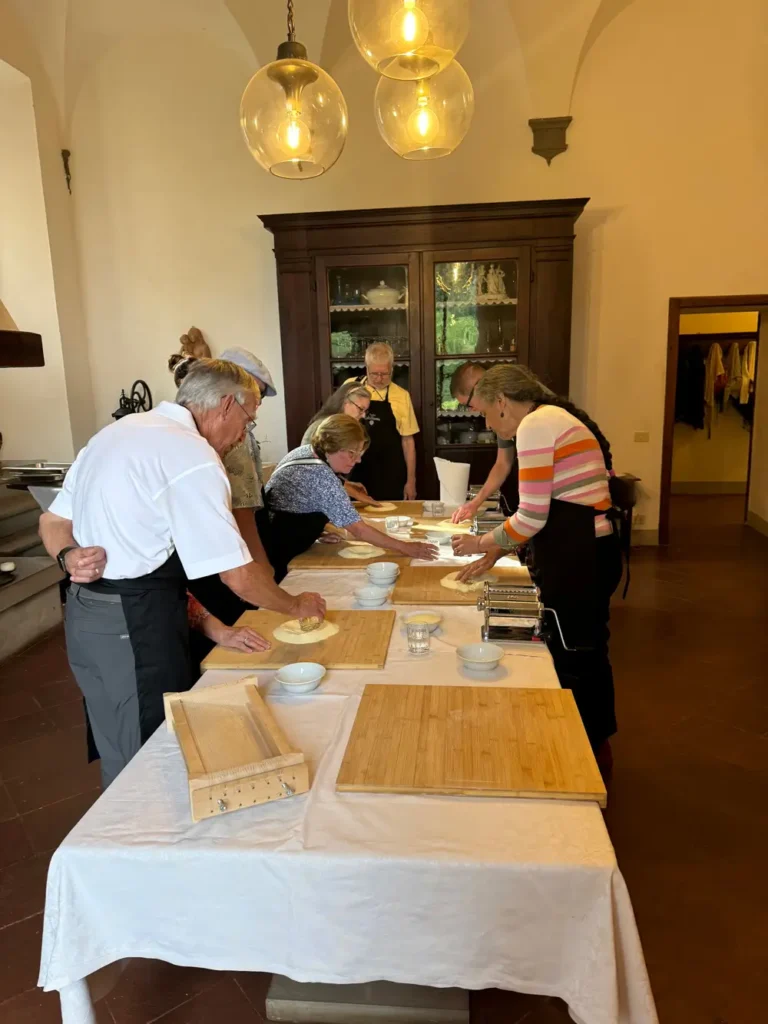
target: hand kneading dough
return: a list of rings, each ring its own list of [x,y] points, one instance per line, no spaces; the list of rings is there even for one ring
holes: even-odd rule
[[[277,641],[293,644],[310,644],[319,642],[328,638],[339,632],[339,626],[326,620],[317,628],[309,632],[302,631],[300,620],[288,620],[275,628],[272,635]]]
[[[372,513],[394,511],[397,506],[391,502],[383,502],[376,506],[367,505],[363,507],[362,511]]]
[[[350,545],[337,552],[339,556],[349,559],[370,559],[385,554],[385,550],[373,545],[358,542],[358,543]]]
[[[440,580],[442,586],[450,590],[456,590],[465,593],[481,591],[485,582],[492,582],[496,581],[497,577],[490,573],[484,573],[468,582],[462,582],[457,580],[457,576],[461,570],[457,570],[447,575]]]

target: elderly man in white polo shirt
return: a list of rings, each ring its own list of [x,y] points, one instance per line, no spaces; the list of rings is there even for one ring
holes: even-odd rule
[[[246,602],[297,617],[325,616],[325,603],[318,594],[291,595],[277,586],[265,568],[254,563],[231,514],[229,484],[219,456],[241,441],[259,405],[259,388],[253,377],[235,364],[218,360],[201,360],[184,379],[174,403],[161,402],[155,410],[126,417],[98,432],[76,458],[55,501],[39,523],[45,548],[72,575],[65,616],[68,659],[83,694],[101,764],[103,784],[108,785],[163,720],[163,691],[186,690],[193,684],[188,645],[187,586],[194,593],[194,580],[215,573]]]

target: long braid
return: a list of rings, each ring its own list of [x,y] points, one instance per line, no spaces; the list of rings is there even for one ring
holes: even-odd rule
[[[586,413],[567,398],[558,396],[543,384],[529,368],[519,364],[501,364],[487,371],[476,387],[476,394],[484,400],[490,402],[502,394],[516,402],[532,402],[538,405],[552,405],[566,410],[588,428],[594,435],[599,445],[608,471],[612,470],[613,462],[610,444],[596,423]]]
[[[562,408],[570,413],[591,431],[599,444],[605,462],[606,468],[609,472],[613,470],[613,461],[610,443],[594,420],[583,410],[575,405],[570,399],[558,395],[551,398],[546,398],[538,404],[547,404]]]

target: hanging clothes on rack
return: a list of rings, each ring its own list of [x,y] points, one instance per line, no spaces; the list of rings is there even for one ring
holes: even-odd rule
[[[718,410],[722,410],[727,378],[721,346],[715,342],[710,347],[706,362],[705,386],[704,391],[705,419],[709,438]]]
[[[742,376],[741,359],[738,342],[734,341],[729,348],[725,359],[726,375],[727,373],[726,398],[738,397],[740,393]]]
[[[743,405],[748,403],[750,394],[754,391],[757,353],[757,343],[754,341],[749,341],[745,347],[741,365],[741,380],[739,396],[739,403]]]

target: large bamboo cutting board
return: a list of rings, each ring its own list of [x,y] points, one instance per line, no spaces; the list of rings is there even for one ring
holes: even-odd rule
[[[292,559],[288,566],[289,570],[316,569],[345,570],[356,569],[364,570],[367,566],[375,562],[388,561],[397,562],[401,567],[409,562],[411,556],[400,555],[392,551],[387,551],[382,555],[367,559],[352,559],[340,557],[338,551],[350,545],[343,542],[338,544],[327,544],[315,543],[306,551]]]
[[[449,566],[408,566],[401,567],[391,599],[393,604],[424,605],[446,604],[453,605],[475,605],[482,591],[465,593],[443,587],[440,582],[442,578],[457,570]],[[529,571],[524,567],[495,567],[491,571],[500,583],[515,584],[530,586],[531,582]]]
[[[366,684],[337,779],[337,791],[490,796],[596,801],[603,808],[607,803],[606,791],[570,690],[479,687]]]
[[[378,669],[384,667],[396,614],[392,609],[364,611],[354,610],[335,610],[327,612],[327,619],[340,627],[338,634],[318,643],[301,645],[278,642],[272,635],[274,628],[291,617],[284,614],[265,610],[249,611],[244,613],[236,623],[240,626],[249,626],[271,641],[272,649],[264,652],[239,652],[217,646],[202,663],[202,669],[259,669],[277,668],[299,661],[316,662],[330,669]]]

